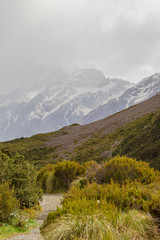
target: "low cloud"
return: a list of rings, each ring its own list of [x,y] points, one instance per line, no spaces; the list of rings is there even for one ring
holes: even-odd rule
[[[117,76],[131,81],[138,82],[143,78],[156,72],[160,72],[159,64],[160,60],[160,13],[160,0],[99,0],[44,0],[0,0],[0,29],[1,33],[0,44],[0,73],[1,93],[14,88],[16,84],[23,82],[23,75],[27,69],[36,64],[63,65],[68,71],[72,71],[76,67],[94,67],[100,69],[108,76]]]

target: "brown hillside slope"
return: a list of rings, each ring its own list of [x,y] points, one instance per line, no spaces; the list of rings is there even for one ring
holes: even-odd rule
[[[118,144],[124,140],[129,134],[134,134],[134,138],[137,134],[137,130],[140,134],[142,128],[142,134],[146,134],[144,128],[148,121],[152,122],[152,117],[148,116],[146,119],[146,114],[150,114],[154,112],[157,114],[160,110],[160,93],[150,99],[129,108],[106,118],[86,125],[81,125],[75,124],[63,128],[58,131],[49,133],[35,135],[30,138],[23,138],[17,139],[10,141],[1,143],[0,148],[3,152],[8,154],[12,156],[17,152],[24,155],[25,159],[31,161],[36,165],[41,166],[49,162],[53,163],[65,158],[66,159],[75,160],[81,162],[93,159],[99,161],[106,157],[110,157],[115,150],[115,146],[118,147]],[[134,120],[139,121],[137,120],[141,117],[145,119],[140,120],[140,124],[134,122]],[[130,126],[126,125],[128,123],[132,125],[132,121],[134,126]],[[158,149],[160,145],[156,145],[156,149]],[[156,136],[159,140],[159,134],[158,136],[156,132]],[[158,125],[156,129],[159,129],[159,122]],[[160,162],[158,154],[158,162]],[[148,132],[148,134],[153,135],[153,134]],[[124,127],[121,131],[119,129]],[[149,127],[145,130],[148,131]],[[146,143],[147,145],[151,143]],[[119,133],[116,131],[120,131]]]
[[[72,151],[74,147],[89,139],[92,135],[98,132],[103,132],[103,134],[108,134],[112,133],[117,130],[117,129],[126,125],[127,123],[132,121],[148,113],[150,113],[156,111],[160,108],[160,94],[158,94],[150,99],[143,102],[139,104],[133,106],[127,109],[103,119],[97,121],[89,124],[80,126],[80,125],[71,126],[65,127],[61,130],[66,130],[67,134],[51,138],[50,139],[47,143],[47,145],[53,146],[62,145],[56,150],[58,151],[63,150]]]

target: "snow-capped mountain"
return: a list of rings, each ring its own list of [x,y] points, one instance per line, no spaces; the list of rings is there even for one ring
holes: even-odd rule
[[[107,103],[100,106],[95,109],[85,116],[84,117],[82,123],[89,123],[106,117],[122,110],[136,104],[148,99],[153,96],[160,92],[160,73],[159,73],[154,74],[154,75],[144,79],[139,83],[135,86],[127,90],[119,97],[111,100]]]
[[[13,91],[5,96],[0,96],[0,106],[12,103],[13,102],[27,102],[29,101],[37,95],[43,90],[47,87],[52,86],[53,84],[57,86],[65,84],[63,83],[68,79],[68,75],[64,69],[62,67],[58,66],[47,66],[41,65],[43,66],[36,66],[28,72],[26,72],[24,77],[23,78],[23,84],[21,87],[17,88]]]
[[[3,141],[20,137],[30,136],[37,133],[44,132],[54,131],[64,126],[74,123],[80,123],[85,115],[98,107],[98,106],[106,104],[110,100],[124,93],[126,89],[131,88],[134,84],[124,80],[113,78],[115,79],[106,78],[102,72],[95,69],[82,69],[76,71],[69,76],[61,67],[44,67],[36,69],[26,76],[26,84],[19,89],[18,89],[7,96],[0,98],[0,110],[1,114],[0,119],[0,140]]]

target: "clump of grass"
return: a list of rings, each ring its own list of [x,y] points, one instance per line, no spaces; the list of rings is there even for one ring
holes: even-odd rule
[[[133,239],[138,240],[153,240],[158,239],[158,230],[151,216],[144,213],[139,212],[135,210],[131,210],[127,213],[119,211],[109,211],[108,216],[99,212],[92,215],[70,215],[64,216],[57,220],[43,231],[43,235],[46,240],[73,240],[77,239],[90,240],[129,240]]]

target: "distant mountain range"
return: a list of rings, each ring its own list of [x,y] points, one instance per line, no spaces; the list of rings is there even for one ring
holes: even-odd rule
[[[134,84],[124,80],[113,78],[114,79],[106,78],[102,72],[95,69],[84,69],[76,71],[69,76],[61,67],[42,67],[33,69],[33,71],[26,76],[26,83],[24,86],[8,95],[0,98],[0,110],[1,114],[0,119],[0,140],[3,141],[16,138],[30,136],[36,133],[54,131],[64,126],[77,122],[81,122],[84,116],[99,106],[108,102],[109,100],[119,96],[127,89],[133,86]]]
[[[120,97],[112,99],[105,104],[102,105],[98,107],[85,116],[84,117],[82,123],[88,123],[104,118],[122,110],[141,102],[150,98],[160,92],[160,74],[157,73],[154,75],[144,79],[139,83],[131,88],[126,90]]]
[[[29,74],[25,76],[26,82],[23,86],[6,96],[0,96],[0,110],[1,114],[0,119],[0,141],[4,141],[16,138],[31,136],[37,133],[48,132],[57,130],[67,125],[70,125],[74,123],[88,123],[103,118],[155,95],[160,89],[160,74],[156,74],[153,76],[145,79],[137,85],[121,79],[113,78],[107,78],[102,72],[95,69],[84,69],[78,70],[69,75],[65,72],[64,68],[51,66],[47,67],[42,66],[33,69]]]
[[[48,163],[55,163],[61,160],[73,160],[77,162],[83,163],[87,161],[94,160],[100,162],[118,154],[149,162],[152,167],[160,170],[160,94],[157,95],[149,99],[103,119],[85,125],[73,124],[54,132],[39,134],[33,136],[29,138],[22,138],[0,143],[0,150],[4,153],[9,154],[9,156],[13,156],[17,153],[24,155],[25,160],[28,160],[37,166],[41,167]]]

